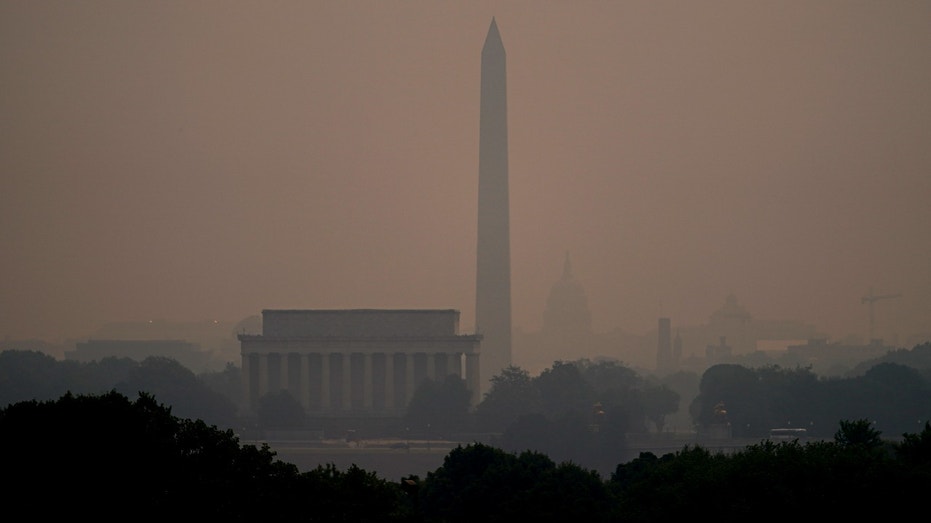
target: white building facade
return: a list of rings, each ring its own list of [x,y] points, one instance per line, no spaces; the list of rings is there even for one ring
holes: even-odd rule
[[[403,414],[417,386],[427,379],[441,381],[452,375],[462,378],[472,393],[472,405],[478,404],[481,384],[479,362],[481,336],[458,334],[460,311],[436,309],[348,309],[344,310],[263,310],[262,335],[243,334],[238,336],[241,346],[244,403],[254,413],[260,397],[286,389],[302,405],[308,414],[319,416],[397,416]]]

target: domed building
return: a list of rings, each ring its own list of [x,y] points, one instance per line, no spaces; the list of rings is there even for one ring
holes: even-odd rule
[[[731,293],[726,296],[724,304],[710,315],[709,328],[719,339],[719,344],[710,343],[709,346],[729,347],[724,354],[729,354],[731,350],[735,354],[747,354],[756,350],[756,337],[753,332],[753,320],[752,316],[745,307],[739,304],[735,295]]]
[[[571,338],[581,336],[588,336],[592,335],[591,317],[586,294],[582,285],[572,275],[570,258],[567,251],[562,276],[551,288],[543,315],[542,331],[545,336],[560,338]]]
[[[582,358],[596,360],[604,358],[618,360],[629,360],[628,356],[621,357],[625,347],[639,348],[640,338],[617,330],[604,333],[594,333],[592,323],[592,318],[585,289],[579,280],[574,277],[569,254],[566,253],[561,276],[551,287],[545,305],[541,330],[533,332],[515,331],[515,346],[516,364],[534,375],[549,367],[556,361],[574,361]]]
[[[561,277],[551,286],[544,309],[541,330],[524,338],[525,360],[533,363],[531,370],[540,371],[550,366],[556,361],[572,361],[582,358],[593,358],[598,352],[595,347],[592,329],[592,320],[584,287],[573,275],[568,251],[564,260]]]

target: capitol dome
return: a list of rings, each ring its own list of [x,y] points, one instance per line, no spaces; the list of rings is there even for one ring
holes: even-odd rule
[[[543,331],[550,334],[561,335],[574,335],[591,333],[591,314],[588,307],[587,298],[584,288],[572,275],[570,259],[567,251],[562,277],[552,286],[547,301],[543,319]]]

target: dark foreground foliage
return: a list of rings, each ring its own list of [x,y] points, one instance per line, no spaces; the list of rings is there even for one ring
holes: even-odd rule
[[[816,442],[803,445],[796,442],[763,442],[731,455],[713,454],[700,447],[689,448],[661,457],[646,453],[629,463],[619,466],[611,481],[617,497],[617,509],[626,521],[651,522],[672,521],[693,516],[699,511],[718,521],[833,521],[896,520],[927,506],[923,497],[931,485],[928,467],[905,462],[879,448],[847,447],[831,442]]]
[[[222,431],[199,420],[176,418],[169,409],[143,393],[134,402],[118,393],[112,392],[99,396],[64,396],[56,402],[21,402],[0,411],[0,452],[8,511],[14,506],[44,520],[59,517],[87,516],[95,521],[163,521],[167,518],[206,518],[210,521],[393,521],[405,507],[400,489],[356,468],[343,472],[326,466],[303,474],[294,465],[277,460],[267,446],[241,445],[231,430]]]
[[[204,518],[214,521],[410,522],[583,521],[659,522],[702,519],[721,521],[893,520],[922,513],[931,483],[931,424],[918,434],[904,434],[900,443],[885,442],[867,420],[842,421],[833,441],[810,443],[762,441],[732,454],[713,453],[698,446],[659,456],[649,453],[619,465],[609,479],[569,462],[557,463],[539,452],[512,453],[478,443],[451,450],[441,467],[424,478],[412,477],[393,482],[353,466],[343,472],[328,464],[306,472],[276,459],[267,446],[241,445],[235,434],[197,420],[179,419],[147,393],[132,401],[117,392],[95,396],[65,395],[56,401],[16,403],[0,411],[0,459],[5,484],[4,499],[7,510],[43,520],[89,518],[96,521],[157,521]]]

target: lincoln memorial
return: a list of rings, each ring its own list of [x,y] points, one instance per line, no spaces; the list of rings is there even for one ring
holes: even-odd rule
[[[459,311],[430,309],[417,310],[350,309],[346,310],[263,310],[262,335],[240,334],[244,396],[245,405],[254,413],[260,397],[286,389],[299,402],[308,414],[323,416],[360,415],[391,416],[402,415],[417,386],[425,379],[442,380],[451,374],[463,378],[472,393],[472,405],[477,404],[480,392],[479,355],[481,335],[459,335]]]

